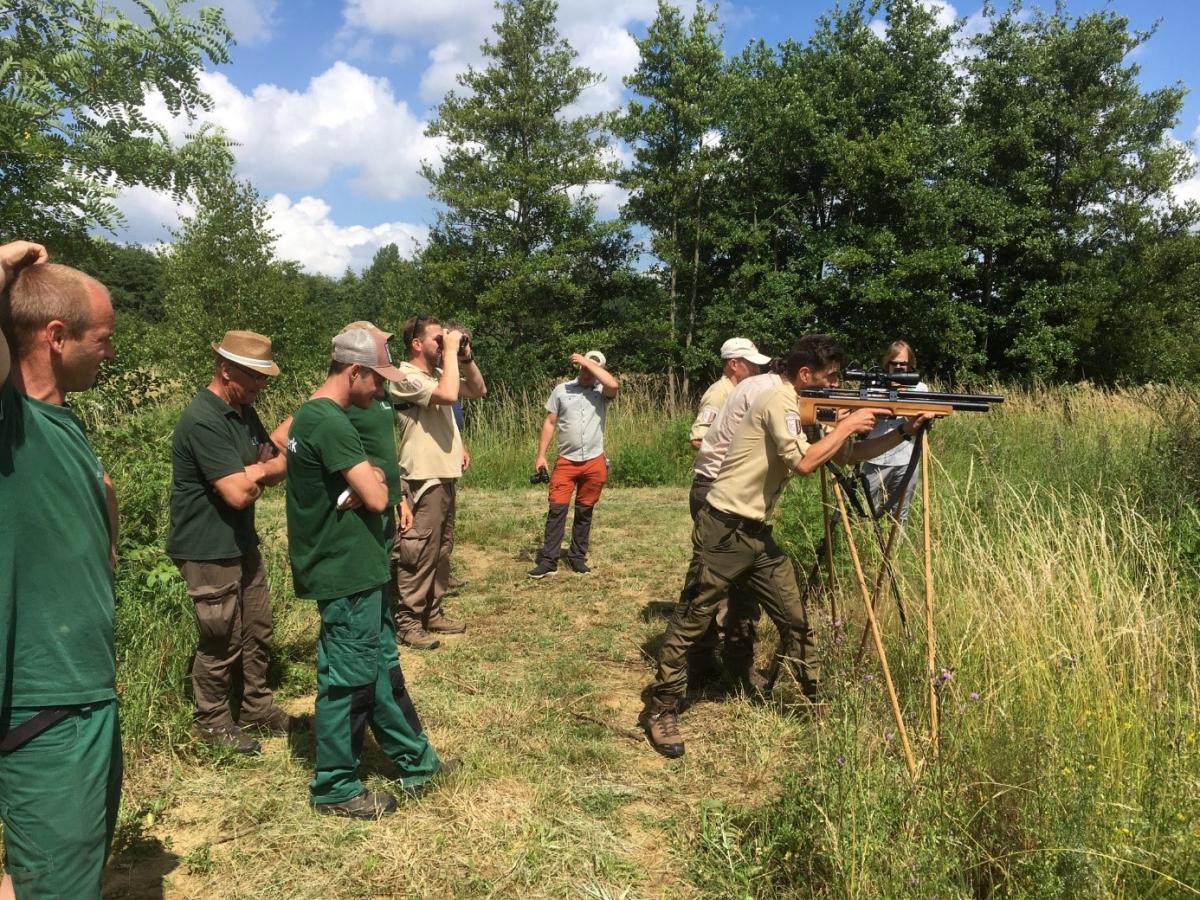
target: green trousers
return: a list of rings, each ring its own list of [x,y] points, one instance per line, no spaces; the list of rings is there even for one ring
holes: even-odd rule
[[[747,603],[758,602],[780,631],[779,656],[792,667],[806,694],[815,695],[820,677],[805,604],[796,579],[793,564],[774,540],[770,525],[729,516],[706,505],[698,511],[693,530],[693,556],[681,597],[669,624],[659,658],[657,677],[651,691],[660,700],[678,700],[686,693],[688,651],[702,638],[716,615],[722,600],[734,585]]]
[[[442,765],[424,732],[406,687],[397,655],[394,629],[384,597],[384,584],[375,589],[347,597],[319,602],[321,625],[317,648],[316,751],[316,772],[309,788],[313,804],[340,803],[357,795],[364,789],[357,773],[368,724],[380,748],[399,768],[406,787],[426,782]]]
[[[15,751],[0,754],[0,819],[4,824],[5,867],[12,877],[17,900],[50,900],[100,900],[101,874],[113,837],[121,795],[122,761],[117,702],[112,700],[81,706]],[[38,710],[13,708],[6,727],[12,728],[32,717]]]

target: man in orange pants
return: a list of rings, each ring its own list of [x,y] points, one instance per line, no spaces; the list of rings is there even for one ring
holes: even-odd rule
[[[618,394],[618,380],[605,369],[606,359],[600,351],[593,350],[583,354],[572,354],[571,363],[579,367],[578,377],[557,386],[546,403],[547,414],[540,433],[535,468],[540,471],[546,469],[546,455],[551,438],[558,432],[558,455],[549,486],[549,505],[543,548],[536,565],[528,574],[535,579],[557,572],[571,495],[575,494],[575,512],[572,527],[572,541],[566,557],[567,565],[578,575],[591,571],[586,561],[593,508],[601,493],[607,474],[603,443],[603,432],[607,403]]]

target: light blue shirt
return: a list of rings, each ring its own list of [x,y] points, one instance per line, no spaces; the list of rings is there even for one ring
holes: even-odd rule
[[[546,404],[546,410],[557,416],[558,455],[573,462],[583,462],[604,454],[603,433],[608,398],[603,396],[603,386],[598,382],[589,387],[582,386],[576,378],[555,386]]]

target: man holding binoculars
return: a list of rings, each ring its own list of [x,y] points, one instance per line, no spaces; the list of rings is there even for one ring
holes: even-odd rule
[[[457,329],[445,330],[435,317],[423,315],[411,317],[405,324],[403,338],[410,359],[397,365],[405,379],[391,385],[391,397],[399,431],[398,441],[401,473],[411,495],[413,524],[407,531],[397,534],[391,557],[395,599],[393,612],[399,641],[416,648],[433,649],[440,645],[438,635],[465,633],[466,624],[448,619],[441,606],[448,587],[449,560],[456,499],[456,484],[463,471],[463,443],[451,409],[457,400],[481,398],[487,391],[483,377],[475,362],[469,336]]]

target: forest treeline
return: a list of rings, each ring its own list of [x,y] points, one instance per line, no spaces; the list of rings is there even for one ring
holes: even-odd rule
[[[153,20],[142,26],[90,3],[25,0],[0,12],[0,238],[38,238],[109,285],[122,316],[124,367],[203,367],[209,342],[229,327],[253,328],[275,337],[282,362],[312,374],[333,332],[349,319],[368,318],[390,327],[418,311],[466,322],[493,384],[517,387],[563,372],[570,351],[599,345],[622,370],[667,374],[683,390],[710,374],[720,340],[741,333],[777,354],[802,332],[833,332],[863,361],[900,335],[913,343],[924,371],[949,379],[1141,381],[1191,379],[1200,371],[1200,206],[1182,199],[1180,188],[1193,174],[1192,148],[1174,139],[1186,87],[1143,88],[1132,54],[1151,37],[1108,8],[1073,18],[1065,10],[985,6],[987,29],[945,26],[918,0],[849,0],[820,16],[810,38],[727,50],[715,8],[701,2],[690,17],[664,1],[643,37],[625,108],[580,115],[580,98],[597,80],[558,32],[553,0],[504,0],[482,59],[437,106],[427,129],[447,150],[422,168],[438,210],[427,244],[407,258],[394,244],[380,249],[367,269],[332,278],[305,273],[302,261],[278,260],[264,199],[233,171],[233,148],[220,132],[197,123],[186,143],[175,143],[141,112],[148,89],[158,90],[172,111],[200,123],[210,102],[197,83],[200,70],[228,62],[231,35],[218,9],[192,17],[175,2],[144,6]],[[168,246],[152,251],[94,237],[121,224],[111,190],[135,183],[170,191],[195,205]],[[629,192],[617,220],[598,216],[597,192],[609,184]]]

